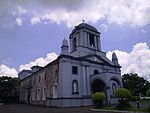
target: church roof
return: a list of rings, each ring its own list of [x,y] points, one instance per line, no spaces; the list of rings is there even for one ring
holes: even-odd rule
[[[99,33],[97,29],[94,27],[86,23],[82,23],[76,26],[75,27],[70,35],[77,31],[78,30],[85,28],[86,29]]]

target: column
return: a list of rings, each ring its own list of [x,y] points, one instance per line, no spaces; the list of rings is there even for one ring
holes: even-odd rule
[[[82,69],[83,73],[83,95],[87,95],[86,80],[86,72],[85,65],[83,65],[83,71]]]

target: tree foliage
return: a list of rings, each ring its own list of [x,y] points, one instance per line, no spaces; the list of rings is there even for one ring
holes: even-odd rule
[[[21,81],[17,78],[14,78],[5,76],[1,76],[3,77],[0,77],[0,99],[4,100],[9,97],[15,96],[19,96],[17,94],[17,92],[14,92],[18,90],[17,88],[19,87],[19,81]]]
[[[141,77],[136,74],[131,74],[133,73],[129,74],[125,74],[122,76],[123,80],[123,82],[124,88],[125,88],[131,91],[132,95],[140,96],[139,95],[139,94],[146,95],[145,93],[148,89],[150,86],[150,82],[146,80],[142,77]]]
[[[150,88],[146,91],[146,95],[150,97]]]

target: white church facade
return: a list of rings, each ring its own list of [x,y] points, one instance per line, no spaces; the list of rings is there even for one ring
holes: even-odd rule
[[[93,104],[91,97],[96,92],[104,92],[106,95],[106,103],[114,104],[116,102],[116,98],[114,96],[114,92],[116,88],[122,87],[121,71],[120,70],[121,66],[118,63],[117,57],[115,53],[112,54],[112,62],[106,57],[106,53],[101,51],[100,33],[98,32],[96,28],[86,23],[82,23],[75,27],[69,37],[70,45],[68,45],[68,41],[65,39],[63,40],[61,48],[61,52],[57,59],[50,63],[44,67],[34,66],[31,70],[27,70],[19,73],[19,77],[22,79],[20,85],[20,101],[26,103],[41,105],[60,107],[88,106]]]

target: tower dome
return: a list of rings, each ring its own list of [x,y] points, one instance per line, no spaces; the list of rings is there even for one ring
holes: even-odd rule
[[[76,31],[84,28],[89,30],[92,31],[99,33],[97,29],[94,27],[86,23],[82,23],[76,26],[75,27],[72,32],[71,34],[75,33]]]

